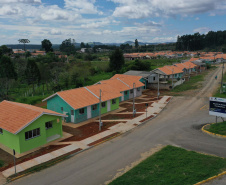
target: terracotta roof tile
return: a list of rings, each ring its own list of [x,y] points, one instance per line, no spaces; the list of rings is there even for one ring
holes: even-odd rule
[[[95,85],[79,88],[58,92],[55,94],[58,95],[73,108],[75,109],[79,109],[85,107],[99,103],[100,88],[102,91],[102,101],[106,101],[109,100],[122,96],[121,92],[114,89],[114,88],[107,84],[97,84]]]
[[[16,134],[30,123],[43,114],[52,114],[62,116],[66,116],[50,110],[37,107],[30,105],[19,103],[7,101],[6,100],[0,103],[0,128],[1,128],[10,132],[14,134]]]
[[[167,75],[170,75],[179,73],[183,73],[182,69],[176,66],[163,66],[165,67],[157,68]]]

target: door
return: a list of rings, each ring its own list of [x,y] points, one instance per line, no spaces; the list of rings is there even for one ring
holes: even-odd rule
[[[71,110],[71,121],[73,124],[75,119],[74,116],[74,110]]]
[[[90,119],[92,117],[91,114],[91,106],[88,106],[87,109],[87,119]]]
[[[107,110],[108,112],[111,111],[111,102],[110,101],[112,100],[108,100],[107,103]]]

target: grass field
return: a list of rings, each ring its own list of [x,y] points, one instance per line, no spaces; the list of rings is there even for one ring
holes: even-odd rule
[[[196,89],[198,88],[198,82],[199,82],[203,81],[205,76],[207,73],[205,72],[201,74],[196,76],[191,77],[189,81],[185,81],[182,85],[177,86],[171,91],[174,92],[181,92],[189,90]]]
[[[110,185],[139,185],[165,185],[169,184],[178,185],[191,185],[206,179],[210,177],[218,174],[225,170],[226,170],[226,159],[218,157],[204,155],[192,151],[188,151],[184,149],[171,146],[166,146],[165,148],[151,156],[117,179],[110,183]]]
[[[206,130],[213,133],[222,135],[226,135],[226,121],[223,122],[214,124],[211,124],[208,130],[207,128]]]

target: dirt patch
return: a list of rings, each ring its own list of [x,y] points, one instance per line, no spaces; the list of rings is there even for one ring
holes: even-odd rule
[[[89,144],[88,145],[88,146],[92,146],[104,141],[113,137],[119,134],[119,132],[115,132],[117,133],[114,133],[105,137],[98,140]]]
[[[196,130],[201,130],[201,128],[205,125],[207,124],[201,124],[199,125],[192,125],[192,128]]]
[[[119,120],[124,119],[132,119],[137,117],[143,114],[141,113],[136,113],[134,117],[133,118],[133,114],[110,114],[103,117],[102,116],[102,120],[116,120],[121,119]]]
[[[120,122],[103,122],[103,125],[100,132],[99,129],[99,122],[91,122],[87,124],[76,128],[74,128],[67,126],[63,125],[63,129],[64,131],[69,133],[73,135],[73,136],[59,142],[80,141],[92,136],[93,136],[97,134],[105,131],[109,129],[108,128],[117,124],[122,123]]]
[[[153,115],[150,116],[144,119],[139,121],[139,122],[143,122],[150,119],[154,117]]]
[[[19,164],[27,161],[40,156],[51,152],[67,146],[70,144],[63,144],[61,145],[52,145],[45,147],[42,148],[30,154],[24,156],[20,158],[16,159],[16,164]],[[1,172],[13,166],[14,166],[13,156],[2,150],[0,150],[0,155],[2,160],[2,156],[6,156],[3,159],[5,163],[5,165],[4,166],[0,168],[0,172]]]
[[[171,97],[170,97],[166,100],[167,104],[171,99]]]
[[[129,112],[133,112],[133,108],[132,104],[126,103],[124,103],[119,106],[125,108],[126,108],[126,109],[119,112],[117,113]],[[141,103],[139,104],[135,104],[136,113],[137,112],[145,112],[146,110],[146,103]],[[151,106],[153,103],[154,102],[149,102],[148,105],[148,107],[152,107]]]

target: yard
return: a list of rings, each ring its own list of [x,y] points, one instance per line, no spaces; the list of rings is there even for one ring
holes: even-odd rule
[[[226,159],[218,157],[201,154],[197,153],[193,151],[188,151],[184,149],[171,146],[167,146],[161,150],[148,158],[123,175],[111,182],[110,185],[135,185],[140,184],[151,185],[155,184],[162,185],[170,184],[179,185],[191,185],[199,182],[213,176],[218,174],[226,170]]]

